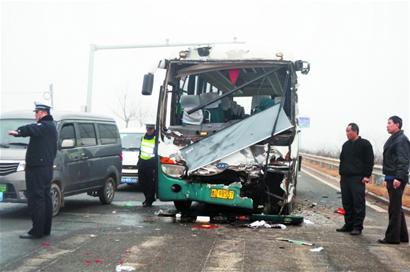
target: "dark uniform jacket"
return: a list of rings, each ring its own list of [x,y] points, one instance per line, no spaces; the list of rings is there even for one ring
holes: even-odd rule
[[[340,159],[339,174],[342,176],[353,176],[370,177],[372,173],[374,161],[374,156],[372,146],[368,140],[359,137],[357,140],[353,141],[348,140],[343,144],[342,151],[340,155]]]
[[[18,134],[17,137],[30,137],[30,139],[27,150],[26,155],[26,164],[28,167],[43,166],[52,166],[56,155],[57,149],[57,132],[55,124],[53,119],[51,115],[46,115],[36,123],[26,125],[22,126],[17,129]]]
[[[407,181],[408,177],[410,162],[409,155],[410,157],[410,144],[409,140],[406,136],[402,130],[390,136],[386,142],[384,146],[383,157],[383,174],[387,176],[392,176],[396,179],[403,181]]]

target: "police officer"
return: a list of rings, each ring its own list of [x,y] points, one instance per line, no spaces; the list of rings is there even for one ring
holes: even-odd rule
[[[343,145],[340,157],[340,161],[339,172],[341,177],[340,186],[341,184],[342,201],[343,207],[346,213],[344,217],[345,223],[343,227],[336,230],[339,232],[348,232],[352,235],[360,235],[362,232],[365,215],[365,183],[368,183],[373,170],[374,156],[372,146],[368,140],[364,139],[359,136],[359,129],[358,125],[354,123],[349,123],[346,129],[346,135],[348,139]]]
[[[139,181],[142,187],[143,192],[145,197],[145,201],[143,203],[143,207],[151,207],[153,202],[155,201],[155,186],[156,174],[155,145],[155,139],[156,141],[155,132],[155,125],[151,124],[146,124],[146,133],[141,140],[139,159],[137,167],[138,169],[138,173]]]
[[[402,195],[409,180],[408,178],[410,162],[410,141],[404,133],[402,129],[402,119],[397,116],[393,116],[388,119],[387,128],[388,133],[391,135],[384,145],[383,158],[383,171],[389,196],[389,209],[388,207],[389,221],[388,226],[383,239],[379,239],[378,242],[384,244],[392,244],[409,243],[409,237],[405,217],[402,208]]]
[[[53,163],[56,155],[57,147],[57,133],[53,118],[50,114],[50,106],[40,103],[35,103],[35,115],[36,123],[25,125],[13,131],[9,131],[9,135],[17,137],[30,137],[25,159],[26,161],[25,178],[26,182],[26,193],[28,201],[28,206],[33,224],[31,230],[26,234],[18,236],[23,239],[36,239],[50,235],[52,220],[52,199],[50,191],[53,169]]]

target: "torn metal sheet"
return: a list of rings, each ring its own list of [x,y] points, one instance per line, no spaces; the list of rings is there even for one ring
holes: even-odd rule
[[[239,122],[204,139],[182,149],[180,152],[188,167],[188,174],[200,168],[248,147],[266,139],[272,137],[272,130],[281,105],[278,104]],[[293,127],[285,112],[281,109],[275,131],[273,136]]]

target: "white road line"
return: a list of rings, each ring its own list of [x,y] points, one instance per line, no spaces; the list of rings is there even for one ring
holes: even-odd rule
[[[319,181],[340,192],[340,188],[335,185],[328,182],[312,173],[311,172],[304,169],[302,169],[302,172],[314,178]],[[387,210],[384,209],[375,205],[371,204],[366,201],[366,205],[371,208],[378,212],[383,213],[387,213]]]

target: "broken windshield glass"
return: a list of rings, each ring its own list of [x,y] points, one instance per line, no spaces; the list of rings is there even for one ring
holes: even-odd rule
[[[286,114],[278,103],[272,107],[251,116],[225,129],[184,148],[180,152],[187,165],[189,174],[198,169],[236,152],[276,135],[293,127]],[[271,132],[277,119],[276,127],[273,133]]]

